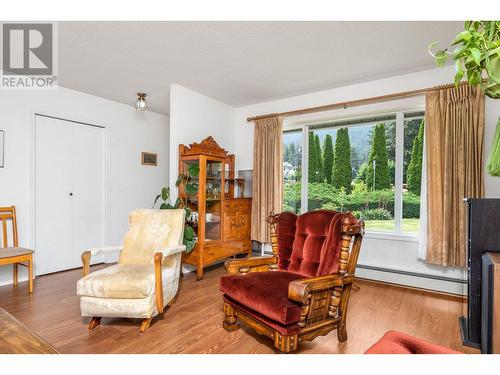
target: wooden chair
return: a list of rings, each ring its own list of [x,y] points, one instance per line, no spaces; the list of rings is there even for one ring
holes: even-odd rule
[[[290,212],[270,216],[269,220],[273,255],[229,260],[224,264],[229,274],[221,278],[220,288],[223,293],[225,319],[223,323],[223,328],[230,332],[239,328],[238,321],[242,321],[257,331],[273,340],[276,348],[282,352],[291,352],[296,350],[300,341],[308,341],[336,329],[339,341],[347,341],[346,317],[347,307],[364,230],[364,223],[355,219],[350,213],[342,213],[326,210],[319,210],[306,213],[298,216]]]
[[[26,248],[19,247],[18,242],[17,223],[15,206],[9,207],[0,207],[0,220],[2,223],[2,229],[3,245],[0,249],[0,265],[13,264],[13,282],[17,287],[18,281],[18,266],[21,265],[27,267],[29,271],[29,293],[33,293],[33,255],[34,251]],[[8,247],[7,224],[8,219],[12,224],[12,230],[13,234],[12,243],[12,247]]]

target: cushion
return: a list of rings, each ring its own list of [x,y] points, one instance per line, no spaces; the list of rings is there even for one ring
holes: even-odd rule
[[[255,311],[250,309],[227,296],[228,295],[223,296],[224,301],[240,311],[262,323],[275,330],[283,335],[290,335],[295,334],[300,332],[300,328],[297,323],[295,323],[288,325],[284,325],[268,318],[261,314]]]
[[[427,342],[406,334],[396,331],[388,331],[381,339],[367,350],[364,354],[462,354],[461,352],[455,351],[448,348]]]
[[[185,214],[183,209],[162,210],[148,209],[141,209],[130,212],[129,220],[129,229],[124,239],[124,245],[120,255],[119,264],[154,264],[154,254],[162,250],[162,248],[170,247],[182,244],[182,240]]]
[[[220,286],[220,290],[232,299],[266,317],[270,319],[285,325],[289,325],[298,322],[300,317],[301,306],[294,302],[288,299],[288,286],[291,281],[304,278],[298,274],[282,271],[270,271],[268,272],[255,272],[244,275],[229,275],[221,277]]]
[[[276,229],[279,255],[278,262],[278,270],[287,270],[289,265],[292,252],[293,244],[295,237],[297,215],[291,212],[284,212],[279,214],[277,220],[277,225]]]
[[[306,277],[317,277],[337,273],[339,268],[339,263],[341,240],[341,224],[343,219],[348,216],[354,224],[357,220],[349,213],[341,213],[329,210],[318,210],[305,213],[299,216],[289,212],[282,213],[278,217],[277,229],[279,256],[279,269],[300,274]]]
[[[8,247],[6,248],[0,248],[0,259],[1,259],[20,256],[25,255],[33,254],[35,252],[32,250],[20,247]]]
[[[81,315],[87,317],[99,316],[100,317],[142,318],[142,319],[155,316],[158,314],[156,306],[155,296],[152,293],[150,296],[141,299],[109,298],[100,298],[85,296],[80,297],[80,305]]]
[[[77,286],[77,295],[84,296],[106,298],[120,298],[135,299],[144,298],[150,295],[154,290],[155,279],[153,265],[148,265],[118,264],[91,273],[78,281]]]

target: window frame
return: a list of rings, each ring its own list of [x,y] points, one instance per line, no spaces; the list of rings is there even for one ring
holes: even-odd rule
[[[284,125],[283,135],[292,132],[302,133],[302,142],[301,146],[302,150],[301,168],[302,172],[301,181],[301,212],[308,212],[308,187],[309,183],[308,178],[309,140],[309,133],[317,124],[331,122],[332,124],[330,128],[351,127],[357,126],[356,121],[361,121],[373,117],[388,116],[392,115],[395,116],[396,129],[395,140],[396,147],[395,154],[395,183],[394,188],[395,192],[394,207],[394,230],[386,230],[388,231],[370,229],[366,231],[366,237],[375,239],[392,240],[414,242],[418,242],[418,233],[403,232],[403,186],[404,152],[404,131],[405,119],[412,119],[425,118],[420,113],[425,112],[425,108],[419,106],[379,113],[371,113],[367,115],[354,115],[347,118],[318,121],[310,122],[306,121],[287,126],[287,124]],[[348,126],[340,124],[335,127],[335,123],[344,122],[346,121],[353,122]],[[425,199],[426,197],[420,196],[420,200]],[[415,117],[410,115],[416,113]],[[365,125],[371,122],[364,122]],[[425,142],[424,144],[424,153],[425,151]]]

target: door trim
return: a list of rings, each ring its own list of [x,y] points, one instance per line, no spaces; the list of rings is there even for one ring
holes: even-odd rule
[[[36,173],[36,122],[37,116],[70,122],[81,125],[97,127],[103,129],[104,134],[103,153],[104,157],[102,161],[103,165],[103,210],[104,236],[104,245],[109,244],[111,237],[111,206],[110,202],[111,194],[111,157],[110,153],[111,147],[111,140],[110,127],[106,125],[98,125],[83,121],[75,120],[68,116],[62,114],[58,115],[49,115],[40,111],[32,111],[31,114],[30,142],[29,151],[30,155],[29,159],[28,172],[29,189],[28,204],[29,216],[28,225],[28,246],[36,251],[36,197],[36,193],[35,189],[36,183],[35,179]],[[36,261],[34,267],[34,277],[36,277]]]
[[[70,122],[82,125],[90,126],[104,129],[106,128],[105,126],[97,125],[86,122],[78,121],[60,117],[56,116],[47,115],[45,114],[36,113],[33,115],[37,116],[54,119],[63,121]],[[35,120],[36,122],[36,117]]]

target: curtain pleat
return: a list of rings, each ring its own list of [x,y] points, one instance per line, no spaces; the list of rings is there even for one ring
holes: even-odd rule
[[[283,172],[282,121],[282,117],[273,117],[255,121],[254,130],[253,178],[252,217],[251,238],[262,243],[270,243],[270,237],[269,230],[266,220],[271,212],[281,212],[283,196],[282,192],[283,186]]]
[[[447,87],[428,93],[426,97],[426,129],[425,133],[427,168],[427,262],[443,266],[465,266],[465,207],[462,199],[484,197],[483,146],[484,118],[484,96],[479,88],[474,88],[468,85],[462,85],[458,87]]]

